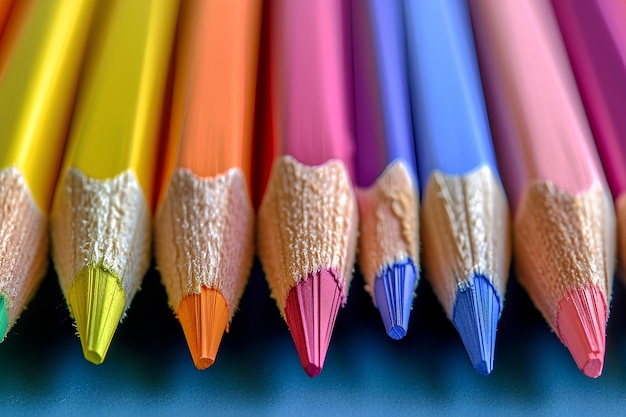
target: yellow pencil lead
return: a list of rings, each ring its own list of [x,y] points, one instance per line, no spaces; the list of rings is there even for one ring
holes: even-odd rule
[[[85,358],[89,361],[97,365],[103,362],[118,324],[122,316],[126,302],[125,293],[120,283],[120,279],[101,266],[90,266],[82,269],[78,274],[69,291],[68,302],[71,313],[75,320]]]

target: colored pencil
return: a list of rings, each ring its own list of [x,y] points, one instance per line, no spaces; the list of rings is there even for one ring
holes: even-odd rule
[[[38,1],[20,4],[21,10],[19,16],[10,22],[11,42],[2,44],[1,54],[7,58],[0,70],[0,339],[4,339],[28,301],[34,293],[47,268],[48,244],[47,218],[57,176],[59,172],[76,87],[95,1],[83,0],[63,7],[57,2]]]
[[[90,40],[90,49],[82,76],[62,172],[53,205],[51,220],[52,254],[61,285],[71,314],[75,320],[85,358],[96,364],[102,364],[118,323],[131,302],[149,265],[151,256],[150,221],[161,113],[178,9],[178,1],[136,1],[116,0],[105,3],[107,8],[100,10],[98,29]]]
[[[446,313],[459,333],[474,368],[481,374],[489,375],[493,368],[497,324],[502,310],[511,257],[510,228],[510,213],[497,168],[477,62],[467,4],[462,0],[435,2],[406,0],[405,4],[410,83],[418,167],[423,193],[421,221],[425,273]]]
[[[419,198],[416,183],[416,166],[406,65],[405,38],[402,3],[383,0],[368,0],[352,4],[353,54],[355,115],[356,119],[357,183],[361,189],[357,190],[360,220],[358,260],[366,283],[366,288],[379,310],[388,335],[396,340],[406,335],[415,289],[418,282],[419,260],[419,241],[418,218]]]
[[[626,24],[626,8],[623,2],[611,0],[602,1],[592,0],[584,2],[567,2],[553,0],[553,4],[586,111],[606,177],[614,199],[617,212],[619,243],[622,267],[626,264],[626,119],[623,114],[623,110],[626,106]]]
[[[349,12],[348,3],[326,0],[315,2],[295,2],[288,0],[270,1],[268,17],[270,28],[270,68],[271,138],[277,155],[258,214],[258,251],[272,294],[291,331],[302,366],[311,377],[318,375],[323,366],[339,306],[345,304],[354,261],[358,223],[358,209],[349,174],[353,172],[353,130],[352,93],[350,85],[351,60],[350,31],[346,17]]]
[[[254,214],[249,193],[255,92],[262,6],[262,1],[239,0],[235,1],[206,0],[185,2],[181,10],[182,16],[179,33],[174,92],[175,99],[170,134],[172,142],[180,138],[177,167],[172,176],[166,196],[155,218],[155,256],[169,299],[169,304],[181,322],[194,363],[201,370],[213,365],[223,333],[236,310],[250,271],[254,252]]]
[[[0,0],[0,44],[2,43],[3,33],[8,22],[11,9],[13,5],[13,0]]]
[[[615,263],[615,216],[603,173],[552,9],[548,1],[516,2],[493,0],[474,0],[470,2],[496,150],[506,191],[514,213],[514,253],[518,278],[550,326],[569,350],[581,371],[589,377],[598,377],[602,372],[605,348],[605,331]]]

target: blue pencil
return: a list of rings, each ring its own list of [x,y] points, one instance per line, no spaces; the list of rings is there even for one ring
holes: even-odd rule
[[[388,335],[396,340],[405,337],[419,270],[418,196],[416,174],[416,164],[406,66],[406,55],[403,10],[401,1],[366,0],[353,3],[352,11],[354,87],[357,149],[357,186],[362,187],[357,190],[360,215],[359,261],[369,292],[380,313]]]
[[[497,169],[477,63],[467,6],[464,0],[426,1],[407,1],[405,7],[410,86],[420,186],[423,191],[421,222],[425,273],[446,313],[458,331],[474,367],[479,373],[487,375],[492,371],[497,323],[501,313],[511,254],[510,231],[510,214]]]

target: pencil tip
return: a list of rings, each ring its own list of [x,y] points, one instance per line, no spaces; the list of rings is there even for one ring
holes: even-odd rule
[[[295,344],[301,364],[304,369],[311,378],[317,376],[322,370],[337,314],[342,301],[342,291],[337,282],[334,271],[322,270],[317,273],[309,275],[306,280],[299,283],[289,291],[286,302],[285,311],[285,317]]]
[[[118,278],[107,271],[101,266],[89,266],[82,269],[73,281],[68,294],[68,302],[71,313],[75,320],[84,355],[87,360],[97,365],[103,362],[118,324],[124,311],[126,299],[125,293]]]
[[[376,303],[380,313],[388,335],[393,339],[398,340],[403,338],[407,332],[409,318],[411,310],[416,280],[416,272],[414,264],[409,260],[403,262],[394,264],[385,268],[379,276],[374,280],[374,292]]]
[[[182,299],[176,314],[180,322],[195,366],[201,370],[207,369],[214,363],[221,340],[229,319],[229,310],[225,299],[217,289],[209,289],[203,286],[200,293],[186,296]]]
[[[605,349],[605,335],[607,316],[606,300],[600,288],[594,285],[588,285],[583,288],[571,290],[559,303],[559,308],[557,318],[557,329],[559,336],[570,352],[580,370],[588,377],[596,378],[602,374]]]
[[[453,323],[459,333],[471,361],[476,371],[483,375],[489,375],[493,369],[496,333],[497,325],[500,314],[500,303],[496,291],[487,278],[482,275],[475,275],[471,281],[470,285],[458,288],[453,311]]]
[[[304,368],[306,373],[312,378],[316,377],[317,376],[321,373],[322,367],[312,363],[310,363]]]
[[[0,341],[4,340],[6,336],[7,331],[8,327],[8,311],[5,297],[2,295],[0,295]]]

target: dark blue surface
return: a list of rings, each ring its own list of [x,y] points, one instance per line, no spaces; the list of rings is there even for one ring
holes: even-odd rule
[[[624,288],[618,282],[608,339],[605,372],[597,381],[581,375],[567,351],[549,330],[518,285],[511,281],[498,332],[494,372],[488,378],[475,373],[453,325],[447,320],[425,280],[421,280],[407,337],[399,342],[386,337],[379,314],[362,288],[363,280],[357,276],[351,288],[347,307],[340,312],[324,369],[319,377],[311,380],[302,369],[289,335],[257,266],[229,333],[225,336],[214,367],[199,372],[194,368],[181,331],[166,304],[165,291],[152,270],[114,339],[105,363],[98,367],[85,361],[54,275],[50,273],[34,300],[0,349],[0,415],[184,415],[292,415],[428,415],[520,415],[535,411],[545,415],[578,415],[623,414],[626,409],[626,341]]]

